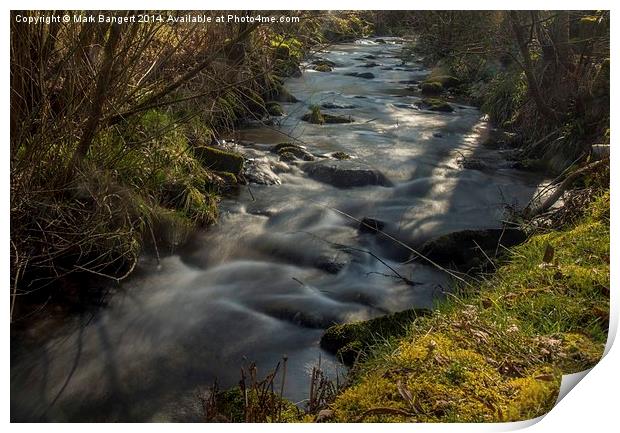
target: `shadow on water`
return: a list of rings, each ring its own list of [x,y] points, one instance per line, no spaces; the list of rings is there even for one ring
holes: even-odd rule
[[[27,346],[11,352],[11,418],[15,421],[200,421],[198,391],[207,389],[216,377],[223,388],[238,383],[241,364],[255,360],[260,372],[267,372],[286,354],[289,360],[285,396],[297,402],[307,397],[308,373],[320,355],[328,372],[339,368],[333,357],[320,351],[318,344],[323,329],[331,324],[364,319],[412,307],[430,307],[450,281],[444,273],[419,263],[404,264],[410,253],[382,236],[359,232],[356,223],[329,208],[336,208],[357,218],[370,217],[385,222],[385,232],[414,247],[435,236],[460,229],[499,227],[505,203],[525,205],[537,188],[537,179],[503,167],[501,153],[481,146],[489,127],[474,107],[457,107],[454,113],[440,114],[415,109],[417,98],[398,83],[424,76],[418,65],[399,67],[398,45],[349,44],[336,46],[323,56],[338,65],[331,74],[307,70],[301,78],[288,80],[287,86],[302,102],[283,105],[289,116],[281,121],[283,134],[263,126],[240,131],[238,138],[257,143],[238,148],[249,157],[260,158],[276,169],[282,184],[243,187],[238,198],[223,201],[219,225],[199,234],[177,254],[163,258],[159,267],[150,257],[143,257],[138,272],[111,295],[109,304],[91,319],[70,320],[58,334],[41,336],[39,347]],[[291,139],[299,136],[314,154],[341,151],[382,171],[396,186],[340,189],[309,179],[300,163],[282,164],[268,150],[271,145]],[[355,124],[312,126],[299,120],[311,105],[327,102],[356,106],[338,112],[356,118]],[[403,276],[422,283],[412,288],[391,276],[388,268],[365,251],[370,251]],[[462,155],[486,162],[482,170],[462,169],[457,162]],[[357,57],[374,54],[382,66],[364,69]],[[371,70],[375,79],[362,79],[344,74]]]

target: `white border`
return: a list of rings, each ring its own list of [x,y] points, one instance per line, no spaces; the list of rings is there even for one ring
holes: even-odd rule
[[[468,432],[483,432],[506,431],[528,427],[531,432],[581,431],[609,431],[618,421],[617,395],[620,390],[618,369],[620,356],[618,348],[611,345],[616,334],[618,321],[618,303],[615,284],[612,290],[612,307],[607,354],[577,386],[563,398],[549,414],[536,420],[509,424],[437,424],[343,425],[339,424],[268,425],[226,424],[222,425],[134,424],[121,424],[113,426],[104,424],[89,424],[87,428],[94,432],[104,432],[112,428],[126,431],[145,428],[160,431],[184,430],[202,432],[206,429],[210,430],[245,431],[249,429],[259,431],[315,431],[319,428],[323,431],[338,431],[353,428],[362,432],[383,429],[399,432],[459,431]],[[611,9],[615,20],[614,1],[545,1],[523,0],[509,4],[492,1],[463,1],[445,0],[441,2],[425,0],[412,1],[368,0],[312,0],[264,1],[259,4],[255,1],[204,2],[181,0],[170,2],[160,1],[110,0],[104,3],[92,1],[42,1],[24,0],[10,5],[15,9],[120,9],[223,9],[257,10],[264,9],[276,10],[297,9],[301,10],[318,9],[396,10],[411,9],[496,9],[502,6],[517,9]],[[1,251],[0,264],[4,281],[9,283],[9,57],[9,9],[5,9],[0,25],[4,39],[1,58],[5,83],[2,109],[5,143],[2,147],[2,187],[1,192],[2,222],[1,244],[5,246]],[[4,423],[8,423],[10,418],[9,296],[3,296],[2,302],[5,313],[5,329],[1,346],[5,351],[2,361],[2,410]],[[82,430],[84,426],[73,424],[53,424],[42,426],[27,424],[12,424],[8,427],[15,431],[27,431],[44,428],[48,432],[68,432]],[[611,109],[613,113],[617,111],[616,93],[617,71],[612,61]],[[612,228],[612,282],[618,268],[618,262],[614,246],[619,241],[616,230]],[[618,187],[618,177],[616,173],[616,152],[612,150],[612,163],[611,182],[614,192]],[[612,54],[618,41],[618,32],[613,20],[612,25]],[[611,210],[612,221],[618,221],[618,212],[613,193]],[[612,131],[618,125],[612,119]]]

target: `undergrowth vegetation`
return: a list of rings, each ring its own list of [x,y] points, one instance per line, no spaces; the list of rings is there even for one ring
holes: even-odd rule
[[[436,70],[455,77],[461,85],[451,87],[449,95],[466,98],[481,107],[497,125],[515,133],[516,137],[512,144],[520,148],[524,158],[539,158],[545,160],[550,169],[559,172],[578,160],[583,161],[588,154],[589,146],[596,143],[609,144],[609,11],[427,11],[410,15],[410,23],[419,37],[412,49]],[[429,83],[423,83],[422,88],[430,88]]]
[[[260,120],[269,115],[282,115],[282,109],[273,99],[290,102],[295,98],[282,86],[283,78],[300,73],[299,63],[310,50],[329,42],[368,34],[370,25],[354,12],[331,13],[307,12],[294,24],[261,25],[257,23],[210,24],[151,22],[131,27],[107,23],[59,23],[24,25],[11,18],[11,275],[12,317],[18,299],[34,294],[45,300],[56,282],[72,275],[84,273],[119,280],[130,274],[144,245],[149,245],[158,255],[180,245],[195,226],[215,221],[219,196],[242,181],[243,158],[225,149],[211,147],[218,136],[248,120]],[[34,10],[25,15],[39,15]]]

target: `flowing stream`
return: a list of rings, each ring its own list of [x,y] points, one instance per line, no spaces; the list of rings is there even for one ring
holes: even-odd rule
[[[285,396],[298,403],[308,396],[309,372],[319,359],[328,374],[343,368],[318,346],[323,330],[331,324],[366,319],[412,307],[427,307],[450,286],[447,275],[419,261],[409,262],[410,252],[380,234],[359,232],[359,224],[334,208],[359,219],[369,217],[385,222],[384,231],[414,248],[439,235],[463,229],[499,227],[506,204],[525,206],[539,184],[533,176],[508,167],[502,152],[482,145],[491,128],[476,108],[455,104],[453,114],[418,109],[407,80],[422,80],[430,72],[414,62],[403,64],[399,57],[401,42],[388,39],[387,45],[368,40],[334,46],[319,56],[337,63],[332,73],[307,69],[300,78],[287,79],[286,86],[301,102],[282,104],[287,115],[274,127],[258,126],[239,131],[232,144],[277,183],[270,185],[253,184],[241,188],[238,196],[224,200],[218,224],[195,235],[188,245],[157,263],[152,257],[143,257],[135,276],[112,291],[108,305],[99,312],[72,317],[35,345],[13,347],[11,367],[11,416],[14,421],[200,421],[200,405],[196,394],[218,379],[221,389],[238,383],[241,366],[255,360],[261,376],[274,367],[284,354],[288,357]],[[293,136],[323,163],[337,150],[353,157],[348,163],[379,171],[389,180],[385,185],[339,188],[310,178],[303,161],[283,162],[269,149]],[[312,104],[333,104],[322,112],[353,117],[354,123],[315,125],[299,120]],[[464,156],[485,162],[482,169],[463,168],[458,161]],[[412,286],[395,277],[386,264],[403,276],[420,284]],[[345,75],[352,72],[375,74],[373,79]]]

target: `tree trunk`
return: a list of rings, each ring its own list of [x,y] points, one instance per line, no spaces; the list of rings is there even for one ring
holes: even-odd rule
[[[523,59],[523,67],[528,83],[528,89],[535,103],[538,110],[549,120],[556,121],[557,119],[556,113],[549,108],[545,103],[538,84],[538,80],[536,79],[527,41],[523,32],[523,30],[519,23],[519,17],[516,11],[510,11],[509,14],[511,25],[520,52]]]
[[[74,154],[72,164],[73,166],[87,155],[94,137],[99,126],[106,97],[106,92],[111,82],[113,72],[114,56],[120,39],[121,25],[112,24],[110,27],[110,33],[104,49],[104,56],[101,69],[98,75],[94,92],[91,102],[90,112],[84,129],[82,137]]]

